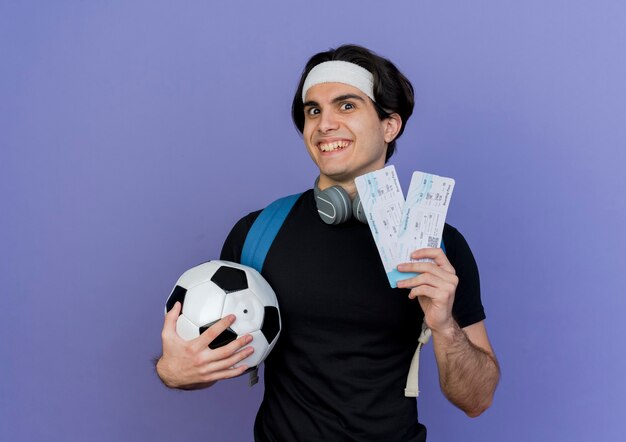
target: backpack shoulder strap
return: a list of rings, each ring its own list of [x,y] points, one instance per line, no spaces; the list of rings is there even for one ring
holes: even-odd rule
[[[244,242],[240,262],[242,264],[254,268],[261,273],[267,254],[277,234],[294,205],[301,194],[295,194],[278,199],[266,207],[259,215],[251,227]],[[258,382],[258,367],[256,367],[250,372],[249,381],[249,385],[252,386]]]
[[[294,205],[301,194],[295,194],[278,199],[270,204],[260,213],[247,234],[242,251],[241,260],[241,264],[254,268],[261,273],[266,256],[277,234]]]

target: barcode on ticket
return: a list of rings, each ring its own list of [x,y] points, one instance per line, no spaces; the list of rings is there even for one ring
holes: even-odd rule
[[[439,241],[440,241],[438,237],[429,236],[427,242],[427,247],[431,248],[435,248],[439,247]]]

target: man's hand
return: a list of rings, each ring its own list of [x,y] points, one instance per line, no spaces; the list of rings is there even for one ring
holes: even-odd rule
[[[452,315],[452,308],[458,281],[454,267],[450,263],[442,249],[438,248],[423,248],[412,253],[411,258],[416,259],[430,258],[435,262],[415,262],[400,264],[397,269],[401,272],[407,272],[420,273],[415,277],[400,281],[396,284],[400,288],[411,288],[409,298],[413,299],[417,297],[424,314],[424,320],[430,329],[435,332],[453,328],[455,324]]]
[[[163,353],[156,366],[157,372],[164,384],[170,388],[189,389],[197,389],[209,387],[219,380],[231,378],[241,375],[249,368],[243,365],[234,369],[234,365],[253,353],[254,349],[251,347],[241,350],[244,346],[252,341],[252,336],[246,335],[239,338],[227,345],[214,350],[209,348],[209,344],[235,321],[235,315],[230,315],[223,318],[193,340],[185,341],[176,333],[176,323],[181,311],[181,305],[178,301],[171,310],[166,314],[162,333]]]

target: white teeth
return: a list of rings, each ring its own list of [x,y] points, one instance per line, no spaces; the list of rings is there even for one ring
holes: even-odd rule
[[[320,144],[319,146],[322,151],[325,152],[333,151],[338,149],[347,147],[349,143],[345,141],[335,141],[335,142]]]

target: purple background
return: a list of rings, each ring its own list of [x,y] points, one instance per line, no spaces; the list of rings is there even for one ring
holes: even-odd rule
[[[438,388],[431,345],[425,353],[419,409],[432,441],[549,441],[624,440],[625,309],[626,185],[626,4],[622,1],[531,1],[265,2],[4,2],[0,3],[0,266],[3,306],[0,321],[0,439],[18,441],[204,440],[249,441],[263,386],[247,389],[246,378],[224,382],[207,391],[187,393],[165,390],[153,374],[151,358],[159,354],[163,304],[178,275],[191,266],[218,256],[223,239],[236,219],[280,196],[310,188],[316,172],[290,119],[290,102],[302,67],[311,54],[349,41],[362,44],[392,59],[414,83],[418,104],[393,160],[406,192],[412,169],[454,177],[458,181],[448,220],[465,234],[479,262],[489,333],[504,372],[492,409],[473,421],[445,401]]]

